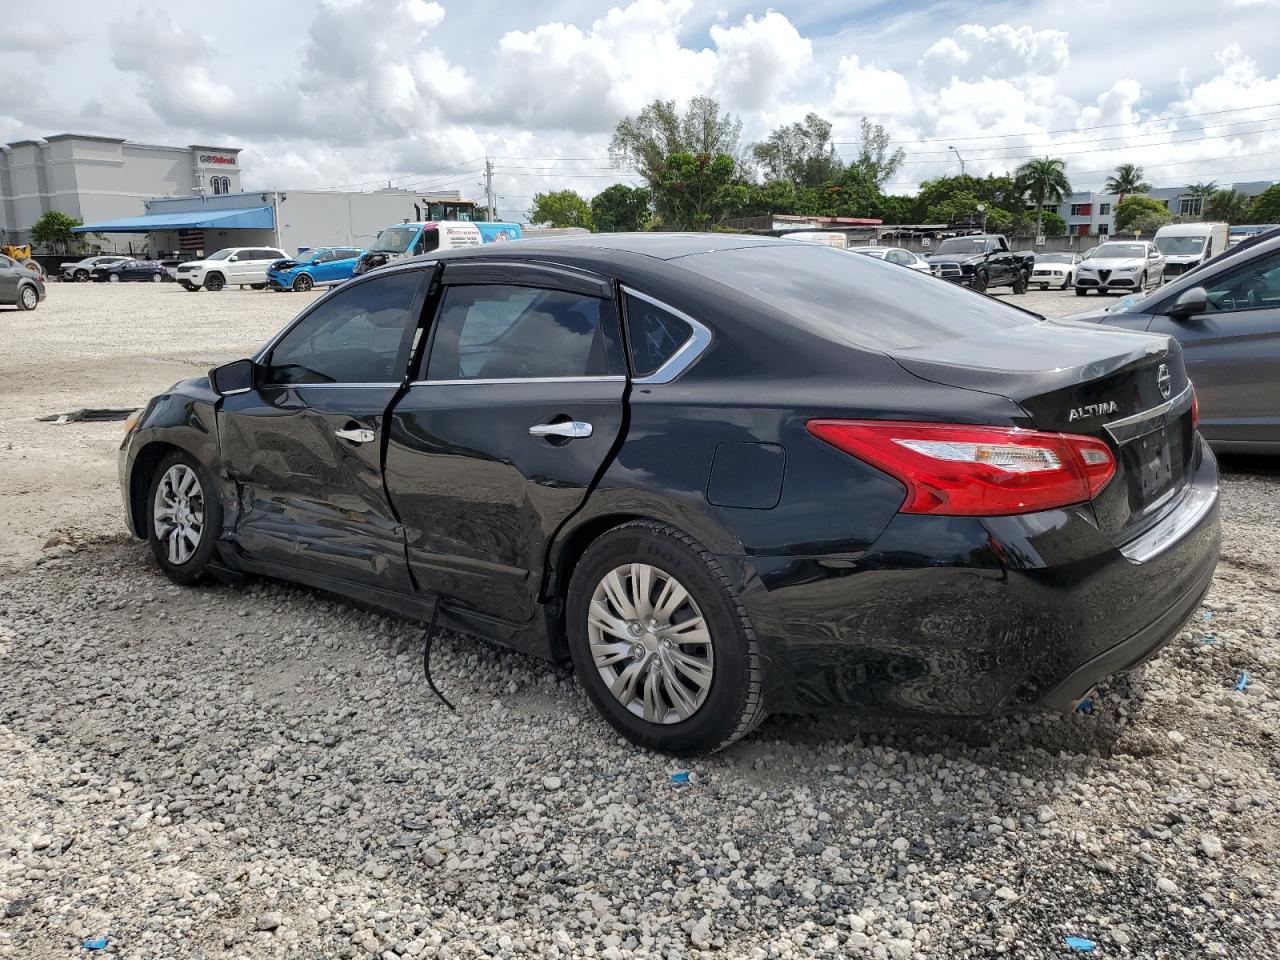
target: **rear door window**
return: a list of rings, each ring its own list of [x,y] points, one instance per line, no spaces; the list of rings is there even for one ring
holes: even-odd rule
[[[560,378],[608,375],[620,366],[620,345],[612,331],[612,303],[577,293],[535,287],[495,284],[448,286],[443,299],[424,375],[429,381]]]

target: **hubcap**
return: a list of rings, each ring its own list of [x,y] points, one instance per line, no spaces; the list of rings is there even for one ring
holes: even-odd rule
[[[22,295],[23,304],[28,309],[34,308],[37,302],[37,296],[34,291],[29,288],[24,288]]]
[[[710,690],[714,671],[714,651],[709,630],[697,605],[680,582],[661,569],[645,563],[630,563],[615,568],[599,582],[591,599],[587,626],[590,649],[596,669],[616,699],[634,714],[652,723],[672,724],[687,720],[701,707]]]
[[[157,536],[167,547],[169,561],[177,566],[189,561],[201,542],[205,516],[203,492],[196,472],[184,464],[176,464],[167,470],[157,488],[153,508],[154,525]]]

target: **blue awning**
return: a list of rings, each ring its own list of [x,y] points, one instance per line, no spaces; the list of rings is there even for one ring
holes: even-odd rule
[[[163,230],[190,229],[273,229],[272,206],[261,206],[248,208],[208,209],[146,215],[88,224],[73,228],[75,233],[144,233]]]

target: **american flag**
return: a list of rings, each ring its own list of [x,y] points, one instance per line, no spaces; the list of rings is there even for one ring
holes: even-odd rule
[[[204,248],[204,243],[203,230],[199,229],[182,229],[178,231],[178,242],[180,251],[185,252],[194,252]]]

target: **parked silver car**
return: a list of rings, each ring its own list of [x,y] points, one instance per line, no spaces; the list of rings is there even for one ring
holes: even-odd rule
[[[1280,454],[1280,297],[1280,239],[1280,234],[1248,248],[1237,250],[1205,264],[1147,296],[1136,295],[1105,311],[1070,318],[1097,321],[1108,325],[1169,335],[1181,342],[1187,371],[1198,395],[1201,432],[1215,450]]]
[[[1085,296],[1091,289],[1101,293],[1116,291],[1131,293],[1158,286],[1162,281],[1166,257],[1149,241],[1133,240],[1129,241],[1107,241],[1087,252],[1076,269],[1075,290],[1077,296]]]

